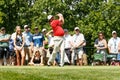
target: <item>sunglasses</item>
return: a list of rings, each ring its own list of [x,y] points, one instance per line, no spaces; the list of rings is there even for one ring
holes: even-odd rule
[[[5,31],[5,29],[0,30],[3,31]]]
[[[28,29],[28,27],[24,28],[27,29]]]
[[[35,28],[35,30],[38,30],[38,28]]]

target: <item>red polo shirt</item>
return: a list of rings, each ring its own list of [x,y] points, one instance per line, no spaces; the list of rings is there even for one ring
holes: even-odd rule
[[[62,27],[61,22],[58,20],[53,20],[50,24],[53,30],[54,36],[64,36],[64,31]]]

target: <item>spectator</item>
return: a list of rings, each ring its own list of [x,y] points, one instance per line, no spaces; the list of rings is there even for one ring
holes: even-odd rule
[[[44,40],[45,38],[44,43],[44,48],[45,46],[44,53],[44,63],[47,63],[47,59],[46,56],[48,48],[48,39],[46,35],[47,31],[47,29],[45,28],[42,29],[42,33],[44,36]]]
[[[105,38],[103,33],[101,31],[98,35],[98,39],[95,40],[95,42],[94,46],[97,50],[98,55],[99,54],[103,54],[103,57],[102,62],[103,60],[105,65],[106,63],[106,54],[107,56],[106,52],[107,46],[107,42]]]
[[[14,43],[15,33],[13,33],[10,38],[9,43],[9,48],[10,60],[9,58],[10,62],[10,65],[15,65],[15,56]]]
[[[48,18],[51,28],[52,26],[54,37],[54,48],[52,53],[48,61],[48,66],[50,66],[52,62],[54,62],[57,52],[59,52],[60,49],[61,53],[60,51],[61,55],[60,53],[61,57],[60,64],[59,64],[61,68],[64,64],[64,53],[65,55],[64,48],[64,36],[63,38],[64,34],[64,31],[62,27],[63,23],[64,25],[64,20],[63,15],[59,13],[59,14],[56,15],[60,18],[57,20],[56,21],[52,15],[47,16],[49,17]]]
[[[84,50],[83,57],[83,64],[86,66],[88,64],[87,57],[86,48],[85,50],[86,43],[86,39],[83,44],[83,52]]]
[[[4,28],[3,26],[0,30],[1,30],[0,33],[1,31],[0,36],[0,64],[3,64],[4,62],[4,65],[7,65],[6,59],[7,61],[9,58],[9,52],[8,54],[9,47],[9,43],[10,35],[6,34],[5,26]],[[4,60],[5,57],[5,62]]]
[[[36,28],[33,30],[35,30],[35,34],[33,36],[33,45],[34,51],[31,59],[29,64],[35,64],[33,62],[36,50],[37,51],[39,51],[41,57],[40,61],[41,59],[40,65],[43,66],[44,65],[43,61],[44,55],[44,50],[43,52],[44,48],[44,36],[41,32],[40,34],[38,27],[34,27]]]
[[[119,50],[118,44],[119,46],[120,38],[118,37],[117,36],[117,32],[115,31],[112,32],[112,37],[108,42],[108,49],[109,53],[118,54],[118,48]]]
[[[71,63],[71,46],[72,48],[71,44],[72,40],[72,36],[70,35],[69,34],[68,30],[66,29],[64,29],[65,35],[64,34],[65,42],[65,52],[69,61],[70,65]]]
[[[82,66],[83,62],[83,56],[82,58],[83,54],[83,51],[84,53],[83,48],[83,44],[85,41],[84,36],[81,32],[80,34],[80,31],[79,27],[76,27],[74,28],[75,34],[73,35],[72,42],[73,51],[72,56],[72,62],[73,64],[75,60],[77,57],[77,65],[78,65]]]
[[[47,57],[50,57],[50,53],[51,55],[53,50],[54,44],[54,39],[53,30],[50,30],[46,35],[48,39],[48,46]]]
[[[16,35],[14,39],[14,43],[16,56],[17,62],[17,66],[24,65],[25,59],[24,46],[25,40],[21,30],[21,27],[20,26],[16,26],[16,31],[15,35]]]
[[[32,46],[31,48],[32,44],[32,35],[30,31],[28,30],[29,26],[28,25],[24,25],[24,30],[23,34],[25,38],[24,51],[26,56],[27,55],[28,56],[28,60],[29,62],[32,56],[32,48],[31,50]]]

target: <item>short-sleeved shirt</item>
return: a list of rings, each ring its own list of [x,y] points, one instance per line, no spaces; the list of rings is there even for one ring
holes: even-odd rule
[[[34,33],[33,38],[34,47],[42,47],[43,46],[43,42],[45,39],[44,40],[44,35],[41,33],[37,33],[39,34],[35,34]]]
[[[72,43],[73,41],[74,45],[79,45],[77,44],[81,43],[81,41],[85,41],[84,35],[81,33],[77,34],[74,34],[72,38]],[[81,46],[78,48],[82,48],[84,46]]]
[[[0,39],[7,39],[11,36],[9,34],[0,34]],[[9,41],[7,42],[0,42],[0,47],[9,47]]]
[[[32,41],[32,34],[29,32],[23,32],[22,34],[24,35],[25,39],[25,45],[23,46],[30,46]]]
[[[53,20],[50,24],[53,30],[54,37],[55,36],[64,36],[64,31],[61,24],[61,21],[57,20]]]
[[[110,49],[110,53],[118,53],[118,45],[120,41],[120,38],[119,37],[115,38],[112,37],[108,42],[108,46]]]
[[[54,37],[50,35],[48,37],[48,47],[52,47],[54,44]]]
[[[65,40],[65,49],[70,48],[71,48],[71,44],[70,44],[72,40],[72,36],[68,35],[66,35],[64,36]]]
[[[13,51],[14,49],[14,41],[11,37],[9,41],[9,51]]]

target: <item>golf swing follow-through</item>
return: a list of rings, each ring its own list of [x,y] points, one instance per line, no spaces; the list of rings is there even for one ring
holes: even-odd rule
[[[49,59],[47,63],[49,67],[54,61],[57,53],[58,52],[60,51],[61,55],[60,53],[61,57],[59,66],[62,67],[64,64],[64,57],[65,53],[64,48],[64,30],[63,30],[62,26],[64,23],[64,18],[62,14],[60,13],[59,13],[56,15],[60,18],[58,19],[54,19],[54,16],[52,15],[50,15],[47,17],[49,21],[49,23],[53,31],[54,37],[54,48],[52,54],[51,54]]]

